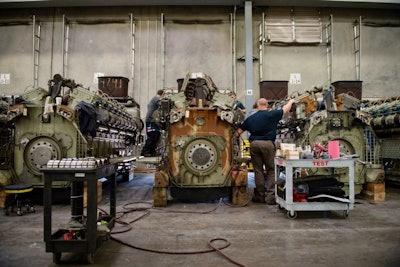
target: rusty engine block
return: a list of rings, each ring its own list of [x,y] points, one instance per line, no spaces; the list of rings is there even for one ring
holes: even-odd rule
[[[204,74],[197,73],[195,74],[187,74],[183,82],[180,92],[167,95],[160,103],[160,109],[152,114],[163,130],[164,148],[161,161],[155,174],[155,180],[153,190],[154,206],[167,206],[167,188],[173,198],[192,201],[203,201],[216,199],[230,195],[233,205],[243,205],[247,200],[247,170],[237,160],[240,150],[238,140],[234,137],[235,125],[245,119],[240,110],[233,110],[234,102],[227,94],[220,93],[210,77]]]

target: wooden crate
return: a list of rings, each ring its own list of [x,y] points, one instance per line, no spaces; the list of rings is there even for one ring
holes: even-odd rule
[[[276,100],[280,101],[288,96],[288,81],[273,81],[269,80],[267,81],[262,81],[259,83],[260,97],[264,98],[268,100]]]
[[[335,94],[336,96],[343,93],[349,94],[360,100],[362,99],[362,81],[351,80],[349,81],[336,81],[332,83],[335,89]]]
[[[362,195],[368,200],[374,203],[384,202],[385,200],[385,183],[367,183],[363,185]]]
[[[97,199],[97,203],[99,204],[101,202],[102,198],[102,183],[101,181],[97,181]],[[83,203],[84,207],[87,207],[87,184],[85,181],[84,186]]]

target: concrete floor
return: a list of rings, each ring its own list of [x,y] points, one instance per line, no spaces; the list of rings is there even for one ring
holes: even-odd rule
[[[332,212],[299,212],[297,219],[293,220],[286,217],[286,213],[274,206],[251,203],[244,207],[233,207],[224,202],[194,203],[184,203],[172,200],[166,208],[158,209],[151,208],[152,194],[152,175],[148,173],[135,173],[134,179],[129,182],[117,182],[117,210],[125,214],[120,220],[128,223],[143,215],[148,215],[131,224],[132,230],[119,234],[112,234],[112,238],[104,242],[96,252],[92,266],[194,266],[198,267],[223,266],[344,266],[388,267],[400,266],[400,186],[386,186],[386,202],[373,204],[357,197],[355,208],[347,219],[343,219],[340,214]],[[0,214],[0,266],[57,266],[53,262],[53,253],[45,253],[45,243],[43,237],[43,206],[38,204],[36,213],[25,214],[21,216]],[[53,208],[53,225],[64,224],[71,214],[68,202],[55,204]],[[221,251],[233,261],[216,252],[195,253],[209,249],[207,242],[216,238],[224,239],[231,244]],[[85,266],[85,255],[62,253],[61,266]],[[103,185],[103,198],[99,207],[108,210],[108,185]],[[127,228],[118,223],[112,231],[126,230]],[[227,243],[216,241],[215,246],[222,246]],[[253,186],[254,182],[250,174],[249,187]],[[114,238],[131,245],[129,246],[119,243]],[[166,253],[153,252],[148,250],[163,251]]]

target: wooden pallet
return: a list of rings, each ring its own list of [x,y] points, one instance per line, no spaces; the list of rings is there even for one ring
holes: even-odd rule
[[[135,173],[152,173],[156,171],[156,168],[152,167],[136,167],[134,170]]]

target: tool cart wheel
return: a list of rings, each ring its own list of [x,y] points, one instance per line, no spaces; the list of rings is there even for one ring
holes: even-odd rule
[[[295,211],[287,211],[287,214],[286,214],[289,219],[296,219],[297,217],[297,212]]]
[[[62,256],[61,252],[54,252],[53,255],[53,263],[58,264],[61,262],[61,256]]]
[[[27,205],[26,208],[26,212],[28,212],[35,213],[36,211],[35,207]]]
[[[92,264],[94,261],[94,253],[88,253],[87,256],[87,263]]]

